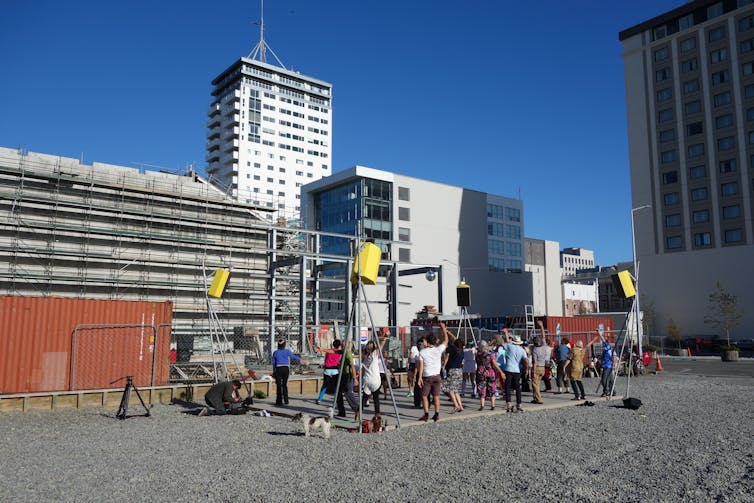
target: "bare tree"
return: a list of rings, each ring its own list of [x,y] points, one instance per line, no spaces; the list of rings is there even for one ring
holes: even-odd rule
[[[730,337],[730,331],[738,325],[742,316],[741,312],[737,311],[737,296],[727,292],[723,288],[719,281],[717,282],[715,291],[709,295],[709,314],[705,317],[704,322],[711,325],[716,328],[720,328],[724,331],[727,341],[727,346],[731,348]]]

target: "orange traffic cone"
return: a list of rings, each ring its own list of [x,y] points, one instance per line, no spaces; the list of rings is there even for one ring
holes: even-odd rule
[[[661,372],[665,369],[663,369],[659,355],[656,355],[656,368],[655,372]]]
[[[687,355],[688,357],[692,357],[692,353],[691,352],[690,347],[687,347]]]

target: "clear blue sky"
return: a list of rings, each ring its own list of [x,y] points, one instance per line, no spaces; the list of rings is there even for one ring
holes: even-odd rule
[[[336,172],[357,164],[510,197],[523,197],[526,237],[559,241],[562,247],[592,248],[601,266],[631,259],[630,198],[623,74],[619,31],[683,4],[683,0],[543,0],[538,2],[498,0],[266,0],[265,5],[266,40],[287,67],[333,84],[333,167]],[[241,56],[247,56],[259,40],[259,0],[133,0],[3,0],[0,11],[0,146],[25,148],[33,151],[127,166],[141,163],[175,169],[194,163],[203,172],[207,113],[212,79]]]

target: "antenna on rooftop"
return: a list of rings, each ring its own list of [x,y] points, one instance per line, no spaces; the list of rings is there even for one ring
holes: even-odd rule
[[[280,66],[285,69],[285,66],[277,56],[270,46],[266,42],[264,38],[264,0],[261,1],[260,32],[260,40],[251,52],[248,57],[252,59],[256,59],[261,62],[267,63],[266,52],[268,49]]]

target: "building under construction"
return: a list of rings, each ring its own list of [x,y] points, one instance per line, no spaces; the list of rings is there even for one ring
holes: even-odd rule
[[[296,332],[306,312],[306,300],[302,302],[300,261],[291,259],[288,268],[272,265],[307,247],[306,241],[296,229],[271,226],[266,219],[267,208],[240,203],[194,173],[180,175],[95,163],[85,166],[80,160],[0,148],[0,250],[0,294],[23,296],[55,296],[114,300],[171,301],[173,305],[173,337],[180,342],[182,333],[189,344],[209,344],[206,287],[216,269],[229,269],[232,277],[221,299],[212,299],[220,321],[230,338],[256,333],[261,336],[294,327]]]

